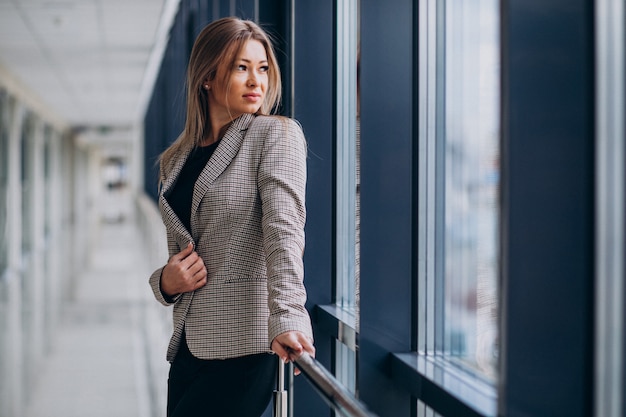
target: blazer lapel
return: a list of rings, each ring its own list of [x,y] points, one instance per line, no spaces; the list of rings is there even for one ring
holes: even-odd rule
[[[186,246],[187,243],[193,241],[193,239],[190,231],[188,231],[174,211],[165,197],[174,185],[193,147],[194,146],[188,146],[182,150],[180,157],[176,159],[171,171],[168,175],[163,184],[163,189],[159,196],[159,203],[163,216],[163,222],[167,229],[171,231],[174,237],[182,248]]]
[[[225,134],[210,160],[201,173],[195,185],[192,202],[191,218],[193,219],[201,201],[210,186],[230,164],[239,151],[248,128],[255,117],[253,114],[244,114],[235,120],[227,130]]]

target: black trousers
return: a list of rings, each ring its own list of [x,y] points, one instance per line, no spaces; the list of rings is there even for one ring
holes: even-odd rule
[[[262,415],[271,400],[275,384],[277,357],[268,353],[223,360],[201,360],[191,354],[185,342],[183,342],[170,368],[168,386],[167,417],[258,417]]]

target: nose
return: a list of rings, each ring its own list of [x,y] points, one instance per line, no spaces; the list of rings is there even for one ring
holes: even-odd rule
[[[248,85],[249,87],[253,87],[257,86],[258,81],[257,80],[257,75],[255,71],[250,71],[249,74],[248,81]]]

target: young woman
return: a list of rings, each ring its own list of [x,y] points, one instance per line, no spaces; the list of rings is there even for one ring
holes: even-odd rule
[[[173,305],[173,332],[167,354],[171,366],[168,384],[168,417],[217,416],[258,417],[268,405],[275,382],[276,354],[288,362],[291,353],[314,352],[310,319],[305,307],[306,293],[303,283],[306,163],[306,144],[300,125],[288,117],[266,116],[277,106],[281,95],[280,73],[273,50],[267,34],[255,23],[235,18],[224,18],[209,24],[198,36],[193,47],[187,73],[187,116],[184,132],[161,156],[159,206],[166,229],[170,260],[149,277],[156,299],[165,305]]]

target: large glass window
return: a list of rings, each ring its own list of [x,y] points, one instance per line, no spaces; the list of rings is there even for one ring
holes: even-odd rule
[[[29,258],[34,244],[33,240],[34,228],[33,213],[35,200],[34,189],[34,149],[33,145],[34,141],[34,118],[31,114],[25,118],[22,128],[21,143],[21,173],[22,207],[22,255]]]
[[[357,36],[358,0],[349,0],[337,4],[337,149],[337,191],[336,195],[337,207],[337,275],[336,300],[339,305],[348,309],[354,309],[356,305],[356,267],[357,183],[357,129]]]
[[[7,227],[8,217],[8,196],[7,192],[8,188],[8,152],[9,130],[9,110],[8,95],[5,90],[0,90],[0,282],[2,281],[7,267],[8,259],[8,249],[7,245],[8,241]]]
[[[353,318],[349,323],[342,323],[342,326],[354,327],[354,334],[358,333],[359,317],[359,229],[360,216],[359,201],[360,197],[359,182],[359,150],[360,134],[358,104],[358,82],[357,78],[359,31],[359,0],[348,0],[337,3],[337,54],[336,58],[337,104],[336,124],[337,128],[336,163],[336,231],[337,252],[336,277],[336,304],[347,313],[341,316]],[[336,376],[349,390],[356,391],[356,351],[354,346],[349,346],[338,341],[336,345]]]
[[[44,221],[43,228],[44,226],[43,234],[47,244],[49,240],[51,232],[54,212],[52,209],[53,202],[52,165],[52,136],[53,132],[51,127],[47,126],[44,129],[43,154],[43,179],[44,183],[43,192],[44,193],[43,198],[45,206],[48,209],[44,211]]]
[[[442,356],[491,380],[495,380],[497,357],[497,289],[499,225],[499,63],[498,0],[492,0],[425,0],[420,3],[420,100],[419,104],[420,176],[420,260],[419,287],[420,313],[418,335],[418,347],[428,353]]]

